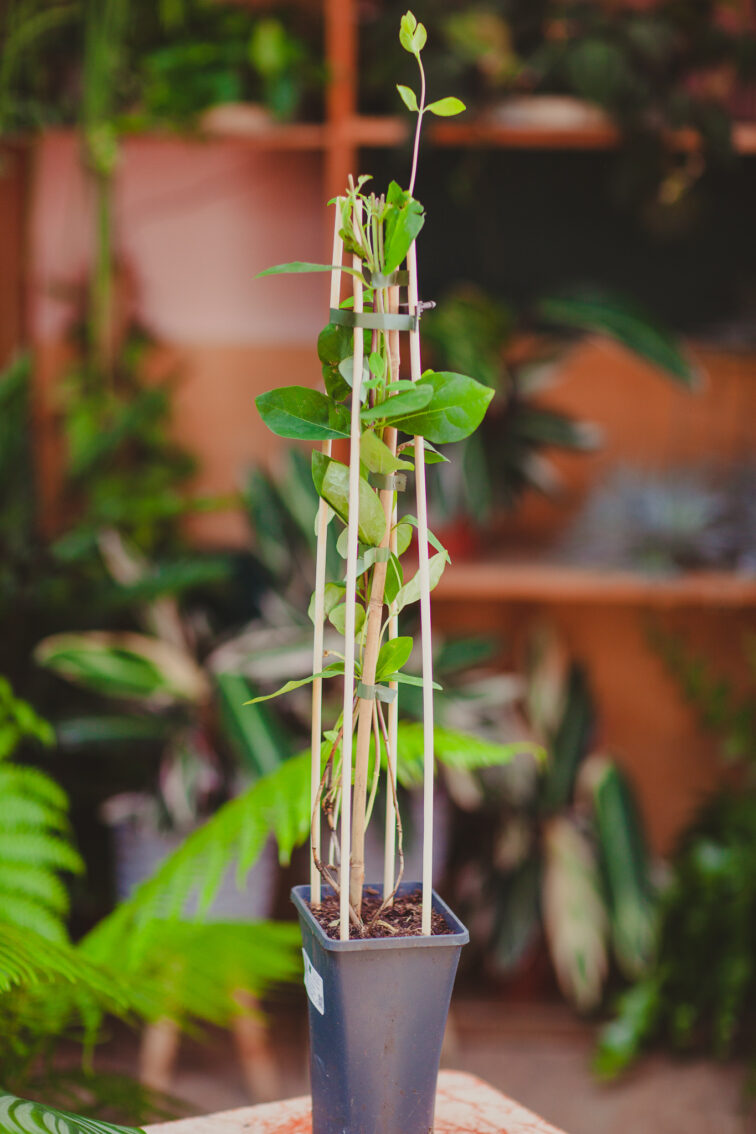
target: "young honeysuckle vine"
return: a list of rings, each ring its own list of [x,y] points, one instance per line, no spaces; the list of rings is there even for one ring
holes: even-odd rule
[[[426,82],[420,54],[427,38],[425,29],[409,11],[401,20],[400,42],[417,60],[420,76],[420,98],[408,87],[397,88],[404,102],[417,116],[409,190],[392,181],[383,195],[365,191],[370,177],[350,178],[344,194],[333,201],[336,210],[333,261],[329,266],[295,262],[259,274],[329,271],[332,277],[330,319],[317,342],[325,390],[285,386],[257,397],[257,407],[267,426],[281,437],[322,443],[312,454],[312,478],[321,501],[318,522],[320,551],[329,522],[342,527],[336,546],[345,563],[345,575],[326,581],[320,568],[309,612],[315,626],[314,675],[289,682],[272,697],[310,682],[314,684],[314,722],[321,724],[320,690],[324,680],[343,677],[343,710],[320,742],[313,724],[312,800],[312,894],[319,895],[321,877],[339,895],[341,936],[347,937],[349,920],[362,935],[371,928],[362,919],[366,829],[382,774],[387,780],[387,841],[382,909],[391,902],[403,871],[402,830],[396,801],[397,737],[397,692],[402,683],[423,685],[426,714],[425,750],[426,816],[432,798],[433,746],[429,597],[450,557],[426,525],[424,486],[424,464],[447,460],[435,447],[464,439],[480,425],[493,391],[466,375],[420,369],[418,322],[420,314],[414,246],[425,220],[424,208],[413,196],[424,113],[451,117],[465,107],[451,96],[426,105]],[[423,678],[407,671],[414,640],[397,632],[400,612],[416,603],[422,610]],[[323,669],[322,626],[325,619],[344,637],[344,652]],[[397,516],[397,496],[414,473],[417,516]],[[430,857],[427,853],[423,873],[423,932],[430,932]],[[410,335],[410,378],[400,376],[399,333]],[[417,534],[418,569],[405,580],[403,559]],[[331,443],[349,440],[349,465],[332,455]],[[327,862],[320,845],[320,808],[330,837]],[[352,280],[352,295],[340,301],[341,274]],[[407,304],[400,304],[400,289],[407,288]],[[341,842],[335,838],[340,815]]]
[[[399,38],[402,47],[416,58],[420,75],[420,97],[419,102],[414,89],[397,83],[397,90],[408,109],[417,114],[417,120],[414,139],[412,166],[408,193],[413,194],[416,179],[420,139],[423,117],[426,112],[443,117],[453,117],[467,109],[464,103],[455,96],[447,96],[425,106],[426,88],[426,79],[421,57],[421,52],[427,40],[427,33],[423,24],[418,22],[412,12],[408,11],[401,19]]]

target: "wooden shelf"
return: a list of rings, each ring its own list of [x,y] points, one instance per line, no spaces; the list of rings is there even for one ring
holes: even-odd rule
[[[576,128],[516,127],[479,120],[458,122],[436,122],[430,125],[428,135],[433,144],[446,147],[472,148],[476,147],[522,149],[608,150],[617,146],[621,136],[620,131],[612,125],[598,125]],[[343,139],[356,146],[375,147],[399,145],[410,137],[410,125],[400,117],[355,116],[345,120],[341,127]],[[737,123],[734,127],[735,149],[742,154],[756,154],[756,123]],[[697,135],[692,129],[674,132],[670,140],[679,150],[693,150],[701,143]]]
[[[434,593],[434,601],[573,603],[589,605],[640,605],[659,608],[690,607],[734,608],[756,606],[756,576],[716,571],[699,571],[666,578],[657,578],[632,572],[591,570],[552,564],[489,560],[476,562],[456,562],[448,567]]]

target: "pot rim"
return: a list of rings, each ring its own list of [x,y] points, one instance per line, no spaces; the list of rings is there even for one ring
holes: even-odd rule
[[[380,950],[419,948],[460,947],[469,942],[469,931],[438,894],[432,889],[432,907],[443,916],[448,926],[453,929],[453,933],[428,936],[404,936],[360,939],[345,941],[332,939],[325,932],[310,910],[309,903],[310,885],[298,885],[291,889],[290,896],[300,915],[310,928],[324,950],[335,952],[360,952],[373,949]],[[399,886],[398,893],[403,894],[421,889],[421,882],[404,882]],[[383,883],[366,883],[364,889],[368,887],[383,892]],[[323,893],[334,893],[330,887],[323,886]]]

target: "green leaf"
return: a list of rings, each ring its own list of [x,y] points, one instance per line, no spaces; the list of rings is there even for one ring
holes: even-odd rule
[[[290,680],[273,693],[255,697],[245,702],[244,705],[253,705],[267,701],[312,683],[316,679],[327,679],[344,673],[343,663],[338,662],[328,666],[325,670],[298,680]]]
[[[377,379],[381,381],[385,378],[387,365],[384,356],[378,351],[371,351],[368,357],[368,363],[370,371]]]
[[[397,418],[404,418],[419,412],[430,404],[433,397],[433,390],[427,383],[424,387],[421,380],[410,389],[393,397],[388,398],[383,402],[372,407],[365,408],[361,412],[361,421],[365,424],[371,424],[375,422],[393,421]]]
[[[179,701],[198,702],[206,699],[208,692],[207,678],[202,670],[188,653],[163,640],[129,632],[93,632],[57,634],[44,640],[35,648],[35,660],[60,676],[100,694],[121,699],[151,702],[157,705]]]
[[[324,272],[330,272],[335,269],[346,272],[356,278],[363,279],[362,273],[358,270],[341,265],[329,265],[296,261],[273,266],[257,273],[255,278],[260,278],[268,276],[288,274],[298,274]]]
[[[337,324],[329,323],[320,333],[317,346],[318,356],[322,364],[322,372],[327,392],[334,401],[340,402],[349,395],[350,389],[339,371],[339,366],[344,359],[353,357],[353,329]],[[366,330],[364,334],[364,350],[369,352],[370,342],[370,332]]]
[[[386,275],[397,269],[404,260],[410,247],[422,228],[425,220],[423,206],[395,182],[391,182],[387,194],[387,203],[385,227],[384,261],[382,270]]]
[[[0,1130],[5,1134],[87,1134],[142,1134],[135,1128],[120,1126],[55,1109],[42,1103],[25,1100],[4,1092],[0,1094]]]
[[[413,639],[408,636],[400,636],[385,642],[381,647],[376,664],[376,683],[386,679],[388,674],[393,674],[404,666],[409,658],[413,648]]]
[[[317,451],[312,456],[313,481],[320,496],[329,504],[345,523],[348,523],[349,482],[349,468]],[[358,531],[360,541],[370,546],[379,546],[382,542],[386,527],[384,512],[377,495],[364,479],[360,476],[358,505],[359,513]]]
[[[334,607],[329,614],[329,620],[340,635],[345,635],[346,629],[345,621],[346,617],[346,603],[342,603]],[[365,611],[361,604],[357,603],[355,606],[355,635],[359,634],[365,622]]]
[[[338,368],[339,374],[350,390],[353,388],[354,382],[353,378],[354,362],[353,356],[351,354],[339,363]],[[367,360],[363,358],[362,371],[362,376],[359,393],[360,401],[364,403],[367,399],[368,393],[368,388],[367,384],[370,380],[370,373]]]
[[[360,456],[362,461],[371,472],[385,475],[389,475],[400,470],[412,470],[412,464],[397,457],[381,439],[371,430],[367,430],[362,434],[360,446]]]
[[[420,576],[419,571],[398,592],[395,602],[395,612],[398,613],[408,605],[420,600]],[[434,589],[438,583],[449,559],[447,552],[443,551],[431,557],[429,564],[430,590]]]
[[[429,529],[427,529],[427,535],[428,541],[434,549],[440,553],[448,554],[446,549],[435,534]],[[408,514],[402,517],[402,523],[419,530],[419,521],[414,515]]]
[[[408,11],[401,19],[399,36],[401,44],[406,51],[410,53],[414,53],[413,38],[417,25],[417,21],[412,12]]]
[[[282,437],[299,440],[325,440],[349,437],[349,414],[345,408],[337,405],[323,393],[305,387],[291,386],[270,391],[256,397],[256,406],[267,427],[275,434]]]
[[[449,459],[441,453],[426,439],[424,439],[424,459],[425,465],[431,465],[441,463],[449,463]]]
[[[548,323],[575,328],[585,331],[606,335],[690,388],[700,388],[703,373],[675,337],[652,321],[645,313],[633,305],[605,295],[588,293],[577,297],[552,297],[541,300],[537,307],[537,314]]]
[[[411,526],[403,521],[396,526],[396,533],[397,555],[400,556],[404,554],[411,543],[412,535],[412,530]]]
[[[427,105],[426,110],[435,115],[443,117],[449,117],[457,115],[466,110],[466,106],[460,99],[453,96],[448,96]]]
[[[336,605],[343,601],[345,589],[345,584],[341,583],[327,582],[324,588],[324,615],[327,617]],[[313,591],[308,608],[308,616],[315,625],[315,607],[316,593]]]
[[[431,389],[432,393],[428,408],[393,421],[396,427],[408,433],[422,436],[437,444],[460,441],[473,433],[481,422],[495,391],[469,377],[448,372],[426,371],[417,384],[417,388]]]
[[[421,676],[399,672],[396,672],[385,676],[384,681],[389,682],[395,682],[398,684],[404,684],[416,687],[423,687],[425,683]],[[443,687],[438,683],[434,681],[430,684],[435,691],[442,691]]]
[[[418,108],[417,99],[414,91],[410,88],[400,84],[396,84],[396,88],[406,107],[412,112],[417,112]]]
[[[400,562],[396,555],[392,553],[389,558],[387,565],[387,569],[384,590],[384,601],[390,605],[394,602],[399,591],[403,584],[403,570]]]

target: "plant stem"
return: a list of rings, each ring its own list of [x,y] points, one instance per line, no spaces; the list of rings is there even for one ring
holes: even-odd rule
[[[352,827],[350,885],[350,902],[360,914],[365,874],[364,847],[365,840],[367,789],[369,765],[369,748],[372,729],[373,699],[361,698],[358,703],[357,742],[356,746]],[[362,669],[362,683],[374,686],[377,661],[380,648],[385,585],[388,563],[384,560],[376,563],[373,570],[367,609],[367,620]],[[380,497],[385,519],[385,529],[380,547],[389,550],[394,501],[394,490],[390,488],[381,491]],[[386,428],[383,440],[392,451],[396,451],[397,435],[396,430]]]
[[[421,81],[421,95],[415,132],[413,152],[413,158],[410,182],[409,187],[409,195],[413,196],[416,177],[419,152],[419,147],[423,115],[425,107],[426,86],[425,73],[419,53],[416,57],[420,71]]]

